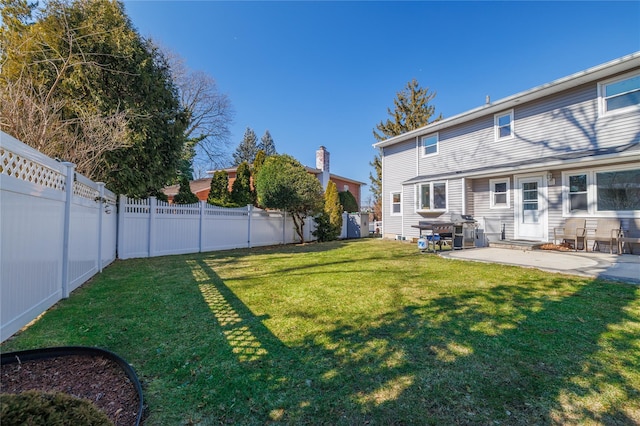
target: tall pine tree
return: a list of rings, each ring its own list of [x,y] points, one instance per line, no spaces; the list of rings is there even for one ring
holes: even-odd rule
[[[275,144],[269,130],[266,130],[264,135],[261,137],[261,141],[258,145],[258,149],[264,151],[266,157],[277,154]]]
[[[428,88],[421,88],[418,81],[414,79],[407,84],[403,90],[397,93],[394,103],[395,109],[388,108],[387,113],[392,118],[380,122],[373,131],[376,141],[382,141],[443,119],[441,114],[432,119],[435,113],[435,106],[429,104],[436,96],[436,92],[430,92]],[[370,165],[374,167],[375,175],[370,172],[371,190],[373,194],[374,214],[381,220],[382,182],[382,170],[380,157],[377,153]]]
[[[244,161],[250,164],[252,164],[258,151],[257,141],[257,137],[255,133],[251,128],[247,127],[243,139],[238,146],[233,154],[233,165],[238,166]]]

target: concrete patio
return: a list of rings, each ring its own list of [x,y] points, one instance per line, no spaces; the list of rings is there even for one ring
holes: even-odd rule
[[[586,252],[534,250],[528,250],[488,247],[486,248],[478,248],[437,252],[441,257],[454,259],[503,264],[535,268],[552,272],[591,277],[640,284],[640,256],[628,254],[621,255],[595,252]]]

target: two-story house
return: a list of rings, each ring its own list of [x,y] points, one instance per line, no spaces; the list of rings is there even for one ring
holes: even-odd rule
[[[569,217],[584,217],[589,225],[599,218],[620,218],[623,228],[631,235],[640,236],[640,51],[618,59],[509,97],[374,144],[380,151],[382,163],[382,179],[383,235],[388,238],[418,237],[420,231],[412,226],[426,220],[450,220],[452,214],[472,215],[478,222],[479,232],[489,239],[505,238],[546,242],[553,239],[553,229],[562,225]]]

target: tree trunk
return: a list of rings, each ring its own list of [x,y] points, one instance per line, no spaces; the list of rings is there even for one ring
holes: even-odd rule
[[[302,245],[305,241],[304,240],[304,234],[303,230],[305,222],[303,216],[297,213],[292,213],[292,218],[294,223],[294,227],[297,234],[300,238]]]

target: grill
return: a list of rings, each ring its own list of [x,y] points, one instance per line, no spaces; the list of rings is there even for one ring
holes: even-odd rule
[[[449,243],[453,249],[458,249],[471,248],[475,247],[477,222],[472,216],[468,215],[452,214],[449,222],[441,221],[419,221],[417,225],[411,226],[419,229],[421,237],[425,237],[428,241],[433,242],[435,251],[435,243],[437,242],[441,250],[442,243]]]

